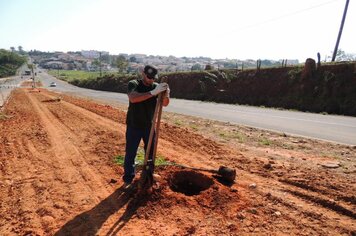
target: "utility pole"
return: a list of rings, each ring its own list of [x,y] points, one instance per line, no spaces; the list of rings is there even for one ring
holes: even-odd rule
[[[335,60],[338,49],[339,44],[341,36],[342,33],[345,20],[348,7],[349,3],[349,0],[346,0],[346,2],[344,10],[343,16],[340,27],[338,36],[334,50],[332,58],[332,62],[336,61]]]
[[[99,63],[100,73],[100,77],[102,77],[102,70],[101,57],[102,53],[100,51],[99,54]]]
[[[32,83],[32,88],[35,88],[35,77],[34,68],[34,64],[28,64],[28,68],[32,71],[30,72]]]
[[[36,87],[35,80],[34,66],[33,63],[31,69],[32,72],[33,86],[34,89]]]

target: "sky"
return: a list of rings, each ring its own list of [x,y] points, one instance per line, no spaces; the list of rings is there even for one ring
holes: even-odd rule
[[[264,60],[297,59],[301,62],[308,58],[316,58],[319,51],[322,61],[332,55],[338,35],[346,0],[231,0],[59,0],[0,0],[0,48],[7,49],[22,46],[24,50],[61,51],[99,50],[117,54],[121,53],[184,57],[209,57],[215,59],[260,59]],[[350,0],[339,48],[347,53],[356,54],[356,0]]]

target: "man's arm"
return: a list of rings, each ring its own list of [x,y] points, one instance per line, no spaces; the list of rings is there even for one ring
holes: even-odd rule
[[[135,87],[130,84],[129,85],[129,89],[127,90],[131,91],[128,93],[129,101],[132,103],[136,103],[144,101],[152,97],[157,95],[162,92],[166,91],[168,87],[168,84],[166,83],[160,83],[152,90],[148,92],[142,93],[137,93],[139,92],[135,91]],[[169,98],[169,93],[168,96]]]
[[[132,103],[136,103],[144,101],[154,96],[149,92],[143,93],[139,93],[135,91],[132,92],[128,94],[129,100]],[[169,102],[169,97],[164,95],[163,93],[164,98],[163,99],[162,105],[164,106],[168,106]]]
[[[128,92],[129,101],[132,103],[136,103],[144,101],[154,96],[149,92],[141,93],[135,92],[137,91],[133,91],[129,93]]]

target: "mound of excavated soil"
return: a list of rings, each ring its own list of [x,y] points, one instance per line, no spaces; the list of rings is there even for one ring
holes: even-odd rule
[[[122,167],[114,163],[114,156],[125,154],[125,112],[110,106],[50,92],[44,89],[34,92],[30,89],[17,89],[13,93],[3,112],[0,121],[0,216],[0,235],[242,235],[246,234],[337,235],[355,234],[355,172],[341,168],[330,169],[317,164],[321,161],[329,161],[329,157],[322,157],[297,150],[285,150],[270,148],[249,148],[217,141],[207,136],[170,123],[163,123],[157,154],[174,163],[200,168],[216,169],[221,165],[237,168],[237,180],[231,185],[223,184],[213,173],[172,166],[157,167],[156,173],[161,176],[155,183],[151,194],[137,195],[135,187],[126,191],[122,187]],[[354,159],[345,162],[341,159],[340,164],[355,165]]]

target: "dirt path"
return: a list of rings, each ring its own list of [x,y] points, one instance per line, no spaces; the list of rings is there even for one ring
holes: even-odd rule
[[[14,91],[4,111],[0,113],[0,216],[0,235],[242,235],[246,234],[339,235],[356,235],[355,182],[355,149],[350,148],[342,163],[342,168],[331,169],[322,167],[319,163],[336,160],[307,150],[281,148],[267,146],[253,147],[230,140],[220,140],[196,126],[196,132],[173,121],[166,114],[162,129],[158,150],[159,155],[170,161],[186,165],[216,169],[221,165],[233,167],[238,170],[238,180],[231,186],[225,185],[208,173],[190,171],[176,167],[169,166],[157,168],[157,173],[161,175],[151,195],[135,199],[134,192],[126,192],[121,189],[123,168],[113,162],[115,156],[124,155],[125,143],[125,112],[107,105],[103,105],[43,90],[19,89]],[[208,188],[194,195],[190,192],[185,194],[177,192],[172,183],[176,186],[182,172],[183,177],[197,179],[196,187]],[[230,129],[227,124],[218,129]],[[309,141],[312,146],[323,145]],[[194,119],[186,118],[185,124]]]

